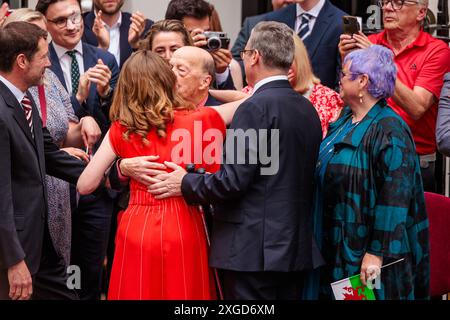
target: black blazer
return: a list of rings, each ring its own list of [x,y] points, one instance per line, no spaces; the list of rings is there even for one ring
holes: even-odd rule
[[[320,79],[323,84],[333,89],[337,87],[339,79],[338,75],[341,68],[340,53],[339,55],[338,47],[340,36],[343,32],[342,21],[342,16],[347,14],[342,11],[326,0],[325,4],[318,16],[313,29],[311,35],[305,39],[304,43],[308,51],[314,72]],[[297,17],[296,4],[292,4],[284,8],[266,14],[261,21],[275,21],[284,23],[294,30]],[[240,33],[233,48],[234,58],[241,62],[241,58],[237,56],[239,51],[244,49],[248,39],[241,38],[247,35],[251,35],[246,31]],[[258,21],[254,20],[255,26]]]
[[[133,48],[131,46],[128,41],[129,30],[131,23],[131,14],[126,12],[122,12],[122,23],[120,27],[120,69],[126,60],[130,57],[133,52]],[[94,24],[95,18],[95,13],[93,11],[83,14],[84,22],[84,27],[83,41],[93,46],[98,47],[98,41],[96,36],[92,30]],[[146,19],[146,23],[144,31],[142,36],[145,37],[145,36],[153,24],[154,23],[152,20]]]
[[[5,85],[0,82],[0,213],[0,272],[5,272],[10,267],[25,259],[27,265],[32,275],[38,271],[40,262],[47,211],[47,194],[45,180],[45,174],[57,177],[75,184],[85,166],[82,162],[62,151],[56,146],[46,128],[42,128],[42,123],[37,109],[33,102],[33,110],[34,140],[32,136],[22,108],[15,97]],[[32,100],[31,95],[27,96]]]
[[[217,173],[210,175],[187,174],[182,182],[182,193],[189,204],[216,204],[211,242],[210,265],[222,269],[250,272],[261,271],[299,271],[311,268],[313,263],[312,236],[311,207],[315,166],[322,137],[322,132],[319,117],[311,103],[292,89],[288,81],[281,80],[269,83],[261,87],[245,102],[238,108],[229,129],[256,129],[279,130],[279,169],[274,175],[261,175],[261,169],[268,167],[259,160],[254,164],[223,164]],[[238,150],[235,154],[243,154],[247,157],[255,151],[254,145],[246,145],[245,150]],[[268,151],[275,141],[269,140]],[[226,141],[234,140],[228,133]]]
[[[96,119],[101,129],[103,134],[106,134],[110,124],[109,117],[109,110],[112,99],[105,101],[98,95],[95,84],[91,84],[89,95],[85,103],[80,104],[74,95],[71,96],[72,107],[73,107],[76,115],[80,118],[90,115]],[[100,49],[83,42],[83,55],[84,69],[87,70],[97,64],[98,59],[102,59],[103,63],[108,66],[112,73],[112,76],[110,82],[110,86],[114,89],[117,83],[119,75],[119,69],[114,56],[110,53],[102,49]],[[52,64],[51,69],[56,75],[67,91],[65,79],[57,54],[52,43],[49,46],[50,59]],[[112,98],[112,93],[109,97]]]

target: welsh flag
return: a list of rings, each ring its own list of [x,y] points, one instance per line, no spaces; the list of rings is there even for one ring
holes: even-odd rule
[[[368,288],[369,287],[362,285],[359,274],[333,283],[331,285],[336,300],[376,300],[373,290]]]

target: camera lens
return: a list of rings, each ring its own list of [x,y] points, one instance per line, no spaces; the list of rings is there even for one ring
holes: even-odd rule
[[[221,48],[221,42],[219,38],[217,37],[212,37],[208,39],[208,48],[211,50],[217,50]]]

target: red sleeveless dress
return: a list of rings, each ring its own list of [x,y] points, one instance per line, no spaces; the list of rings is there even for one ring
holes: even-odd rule
[[[108,300],[201,300],[216,299],[215,287],[213,273],[208,264],[208,250],[204,225],[198,207],[188,205],[181,196],[158,201],[148,192],[145,186],[133,180],[129,183],[131,191],[129,206],[120,220],[117,232],[115,253],[108,294]],[[225,135],[225,125],[219,114],[212,108],[201,107],[191,111],[175,111],[174,122],[168,125],[166,138],[160,138],[153,129],[147,136],[148,144],[144,144],[140,136],[132,134],[127,142],[122,136],[126,129],[117,122],[112,124],[109,134],[112,147],[118,156],[125,158],[148,155],[160,155],[159,162],[171,161],[183,166],[190,163],[196,163],[196,167],[203,167],[208,172],[216,172],[221,166],[217,163],[212,163],[212,157],[221,157],[212,150],[211,140],[217,140],[214,145],[222,147],[222,140]]]

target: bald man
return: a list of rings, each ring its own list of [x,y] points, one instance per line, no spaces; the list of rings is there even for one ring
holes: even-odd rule
[[[213,58],[207,51],[197,47],[191,46],[185,46],[175,51],[170,61],[173,71],[177,78],[177,91],[185,100],[191,102],[197,106],[216,106],[222,104],[209,94],[209,89],[214,80],[215,70],[215,66]]]

